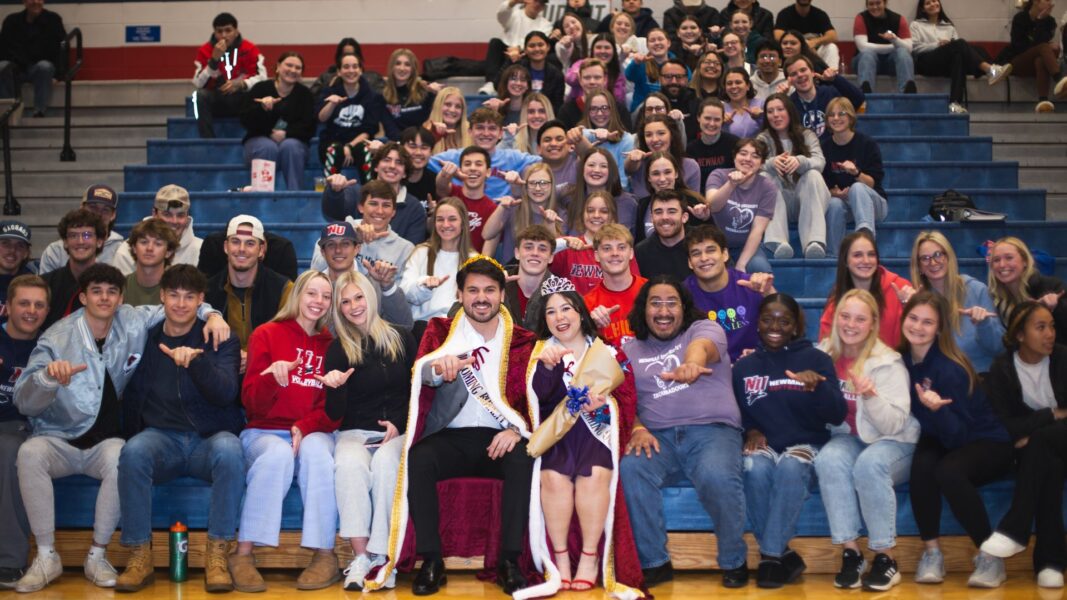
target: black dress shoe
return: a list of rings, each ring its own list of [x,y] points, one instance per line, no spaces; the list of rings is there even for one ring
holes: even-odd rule
[[[417,596],[431,595],[437,593],[441,587],[447,583],[447,578],[445,572],[445,566],[442,558],[430,561],[424,561],[420,569],[413,582],[413,594]]]
[[[806,569],[806,564],[801,556],[791,549],[787,549],[786,553],[782,556],[781,560],[786,572],[786,583],[794,583]]]
[[[497,572],[497,584],[503,589],[504,593],[510,595],[517,590],[527,586],[527,582],[516,562],[511,560],[501,559],[498,565]]]
[[[758,587],[768,589],[775,589],[780,588],[786,583],[787,575],[781,559],[772,557],[764,557],[759,564],[757,572],[757,583]]]
[[[749,572],[746,565],[742,565],[736,568],[723,570],[722,575],[722,583],[725,588],[739,588],[744,587],[748,584],[749,576]]]
[[[673,580],[673,564],[669,561],[662,565],[642,570],[645,587],[651,587],[655,585]]]

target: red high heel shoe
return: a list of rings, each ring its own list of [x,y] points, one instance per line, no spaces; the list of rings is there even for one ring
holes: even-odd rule
[[[573,589],[572,587],[573,583],[571,579],[564,578],[562,571],[560,574],[561,582],[561,590],[568,591]],[[554,555],[569,555],[569,552],[567,548],[561,549],[563,550],[554,549],[553,552]],[[557,565],[558,567],[558,560]]]
[[[574,591],[588,591],[593,589],[596,585],[595,576],[593,581],[579,579],[575,579],[569,583],[571,583],[570,589]],[[584,556],[591,556],[596,557],[599,555],[595,552],[589,553],[582,550],[581,553]]]

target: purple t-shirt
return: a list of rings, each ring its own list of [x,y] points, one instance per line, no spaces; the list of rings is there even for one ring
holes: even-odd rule
[[[721,326],[729,342],[728,347],[731,360],[736,361],[745,349],[756,349],[760,343],[756,328],[759,306],[762,301],[762,294],[737,285],[739,279],[749,279],[749,275],[728,267],[729,282],[723,289],[716,292],[707,292],[701,289],[694,275],[687,277],[684,283],[693,295],[696,307],[707,315],[709,320]]]
[[[756,176],[752,185],[747,189],[737,186],[721,210],[712,215],[715,222],[726,235],[728,248],[738,248],[744,246],[754,222],[755,217],[773,218],[775,205],[778,191],[776,185],[766,177]],[[721,188],[728,180],[731,169],[716,169],[708,176],[705,189],[709,190]]]
[[[731,376],[731,364],[728,358],[726,336],[722,328],[710,321],[699,321],[692,324],[688,330],[668,341],[660,340],[651,335],[645,340],[632,339],[623,344],[623,349],[630,360],[634,373],[638,401],[637,410],[641,423],[654,430],[686,425],[723,423],[740,429],[740,411],[733,394]],[[678,367],[684,359],[686,348],[696,338],[710,339],[718,349],[721,360],[709,365],[713,374],[701,376],[693,384],[683,384],[661,380],[658,374]]]

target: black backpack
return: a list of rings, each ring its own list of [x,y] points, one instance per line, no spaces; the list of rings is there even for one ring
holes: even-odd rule
[[[967,196],[951,188],[933,199],[929,212],[930,217],[939,222],[953,221],[962,222],[987,221],[1003,221],[1007,218],[1004,214],[980,210],[976,208],[972,200]]]

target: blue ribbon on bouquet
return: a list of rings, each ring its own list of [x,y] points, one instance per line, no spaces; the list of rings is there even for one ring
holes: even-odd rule
[[[572,416],[577,414],[584,406],[590,404],[588,385],[581,388],[577,388],[572,386],[568,386],[566,400],[566,408]]]

